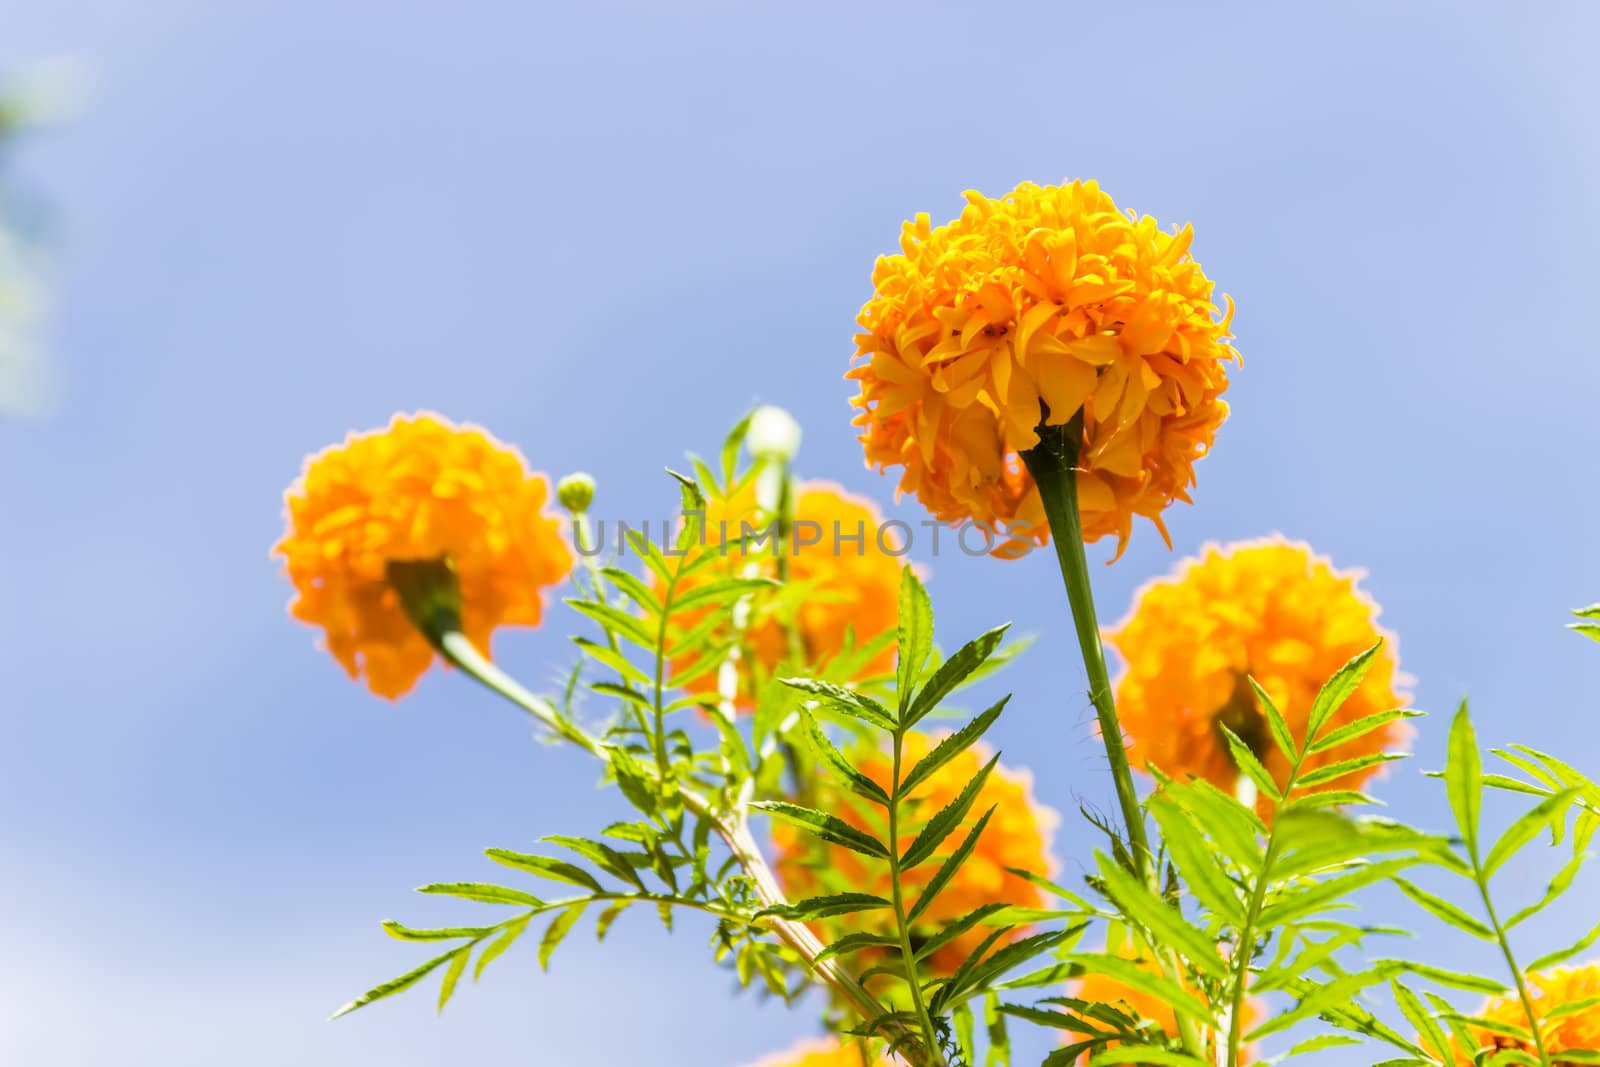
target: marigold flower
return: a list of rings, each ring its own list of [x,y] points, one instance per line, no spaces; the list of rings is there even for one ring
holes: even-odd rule
[[[720,637],[727,637],[739,625],[734,678],[720,680],[715,673],[697,675],[684,686],[692,692],[714,693],[732,680],[735,706],[753,707],[757,677],[752,665],[767,677],[784,661],[817,670],[846,651],[896,628],[901,563],[898,544],[878,538],[884,521],[875,504],[827,482],[802,482],[796,490],[791,535],[786,542],[774,536],[762,543],[748,542],[739,548],[723,548],[770,529],[775,517],[760,508],[753,481],[731,496],[707,501],[703,551],[725,552],[727,558],[692,576],[692,583],[733,576],[776,577],[779,551],[787,555],[789,595],[757,595],[748,619],[729,617]],[[893,648],[885,648],[853,672],[852,680],[893,672]],[[700,626],[706,612],[691,610],[675,613],[677,628],[688,633]],[[674,656],[673,667],[680,670],[688,665],[689,656]],[[795,629],[798,647],[790,648],[788,627]]]
[[[858,316],[856,364],[847,375],[859,382],[856,417],[869,466],[903,466],[899,491],[912,493],[942,522],[970,521],[1003,537],[994,554],[1014,557],[1050,535],[1039,493],[1018,455],[1040,444],[1039,424],[1065,425],[1082,410],[1083,440],[1076,467],[1084,540],[1116,534],[1119,556],[1130,535],[1133,515],[1145,516],[1167,537],[1161,514],[1175,500],[1188,501],[1195,460],[1206,453],[1227,413],[1225,364],[1239,358],[1228,342],[1232,303],[1219,315],[1211,282],[1188,253],[1193,231],[1162,232],[1151,217],[1122,212],[1095,181],[1050,186],[1023,183],[1001,199],[970,192],[960,218],[935,229],[926,213],[903,225],[900,254],[880,257],[874,268],[874,294]]]
[[[944,924],[987,904],[1001,902],[1024,907],[1042,907],[1047,901],[1043,890],[1009,871],[1008,867],[1049,875],[1055,866],[1050,847],[1059,814],[1035,800],[1030,772],[996,765],[972,806],[973,820],[993,806],[995,811],[972,853],[919,919],[919,938],[933,937]],[[773,825],[777,876],[793,900],[839,891],[865,892],[888,897],[893,890],[886,865],[841,847],[822,843],[788,824]],[[981,741],[966,750],[917,786],[909,799],[914,817],[901,823],[899,849],[907,849],[926,820],[950,803],[994,755]],[[826,779],[808,802],[882,838],[888,837],[885,812]],[[950,976],[992,931],[979,925],[932,954],[925,963],[926,973]],[[893,919],[885,912],[865,912],[818,924],[826,941],[857,931],[893,933]],[[902,874],[912,900],[966,836],[960,829],[946,838],[930,861]],[[852,753],[855,768],[887,790],[891,787],[892,761],[888,753],[872,748]],[[903,775],[941,739],[912,733],[904,739]]]
[[[1527,975],[1530,997],[1539,1020],[1539,1032],[1544,1048],[1558,1067],[1565,1067],[1562,1052],[1600,1049],[1600,1004],[1595,1003],[1600,996],[1600,960],[1579,966],[1555,968]],[[1455,1063],[1468,1067],[1474,1063],[1474,1053],[1480,1049],[1516,1048],[1531,1054],[1534,1050],[1533,1044],[1485,1028],[1468,1026],[1478,1048],[1463,1049],[1453,1043]],[[1490,998],[1478,1014],[1479,1018],[1528,1030],[1528,1019],[1519,997],[1514,993]],[[1550,1013],[1556,1008],[1588,1002],[1587,1008],[1551,1018]]]
[[[1136,760],[1176,778],[1193,775],[1231,792],[1240,776],[1218,726],[1225,725],[1247,743],[1280,785],[1286,780],[1290,762],[1278,749],[1245,677],[1253,676],[1279,708],[1297,742],[1303,742],[1314,697],[1323,683],[1349,658],[1383,640],[1360,687],[1333,715],[1325,730],[1406,704],[1411,697],[1401,689],[1394,638],[1376,624],[1379,606],[1357,587],[1362,571],[1338,572],[1306,544],[1277,538],[1204,548],[1200,558],[1183,560],[1170,576],[1149,582],[1138,591],[1128,616],[1104,635],[1126,664],[1115,685],[1116,706]],[[1348,742],[1304,758],[1303,772],[1402,745],[1411,732],[1398,720]],[[1356,788],[1379,769],[1372,767],[1315,786],[1319,790]]]
[[[834,1036],[802,1041],[786,1050],[762,1058],[746,1067],[897,1067],[898,1061],[879,1056],[867,1060],[859,1043],[854,1041],[847,1043]]]
[[[1167,1036],[1175,1038],[1179,1035],[1177,1015],[1172,1007],[1159,998],[1131,987],[1107,975],[1098,973],[1084,976],[1072,992],[1072,996],[1091,1003],[1109,1005],[1142,1022],[1152,1022]],[[1160,964],[1135,946],[1125,943],[1117,948],[1116,954],[1136,962],[1141,968],[1154,974],[1164,973]],[[1244,1004],[1242,1028],[1246,1033],[1264,1017],[1266,1008],[1258,998],[1247,998]],[[1222,1062],[1215,1054],[1218,1044],[1226,1041],[1227,1035],[1204,1027],[1201,1036],[1210,1060]],[[1241,1062],[1248,1063],[1255,1059],[1253,1047],[1247,1046],[1241,1050]],[[1087,1056],[1079,1061],[1086,1062]]]
[[[450,563],[460,583],[462,632],[486,655],[493,630],[500,625],[538,625],[542,615],[541,588],[561,582],[573,562],[560,531],[560,520],[543,512],[551,492],[545,475],[530,472],[520,454],[483,431],[426,413],[394,417],[386,429],[347,436],[345,442],[308,458],[301,477],[286,493],[287,531],[272,551],[282,556],[297,593],[289,608],[294,617],[325,629],[327,648],[352,677],[364,677],[371,692],[392,699],[405,694],[432,663],[435,651],[409,619],[386,575],[390,563],[442,560]]]

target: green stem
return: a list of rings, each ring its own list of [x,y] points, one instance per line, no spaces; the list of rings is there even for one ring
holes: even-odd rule
[[[1039,426],[1040,444],[1021,455],[1040,492],[1065,586],[1098,720],[1137,873],[1148,880],[1151,858],[1142,809],[1132,776],[1120,723],[1116,714],[1089,577],[1077,496],[1076,465],[1082,438],[1082,411],[1064,426]]]
[[[1470,846],[1474,877],[1487,915],[1506,963],[1514,979],[1520,1000],[1528,1022],[1540,1063],[1545,1067],[1550,1067],[1552,1061],[1545,1047],[1539,1018],[1535,1011],[1530,993],[1522,969],[1517,963],[1510,945],[1508,936],[1498,917],[1492,902],[1488,879],[1484,876],[1475,843]]]
[[[901,803],[904,798],[901,789],[901,771],[903,756],[903,732],[897,729],[893,736],[892,776],[893,790],[889,804],[888,854],[892,891],[892,900],[905,975],[922,1032],[924,1053],[931,1067],[945,1067],[936,1032],[922,992],[905,904],[900,862],[899,821]]]

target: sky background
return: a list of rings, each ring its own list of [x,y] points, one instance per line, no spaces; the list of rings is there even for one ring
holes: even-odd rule
[[[645,916],[627,915],[603,947],[575,934],[543,976],[525,943],[437,1018],[427,991],[328,1024],[331,1009],[424,956],[379,932],[380,917],[451,925],[480,919],[475,905],[415,897],[417,884],[491,876],[483,846],[529,848],[540,833],[594,833],[619,810],[578,754],[533,743],[521,718],[439,671],[394,706],[353,685],[284,610],[288,589],[267,549],[280,533],[281,494],[310,450],[418,407],[485,424],[549,472],[593,471],[603,514],[663,517],[677,496],[659,472],[691,448],[708,453],[751,401],[782,403],[805,424],[802,472],[839,481],[915,523],[923,513],[860,463],[843,379],[872,264],[913,212],[953,217],[968,187],[999,195],[1020,180],[1096,177],[1126,206],[1196,228],[1196,257],[1239,305],[1232,417],[1198,472],[1197,506],[1169,513],[1176,555],[1142,526],[1123,560],[1096,573],[1103,616],[1119,617],[1137,586],[1205,543],[1281,532],[1368,572],[1425,710],[1416,760],[1378,788],[1400,815],[1442,827],[1446,808],[1420,769],[1440,764],[1447,713],[1469,692],[1485,742],[1523,741],[1600,770],[1600,648],[1562,629],[1569,608],[1600,599],[1600,361],[1595,358],[1600,9],[1584,4],[1005,4],[439,4],[0,1],[0,72],[41,56],[76,56],[94,84],[81,118],[24,146],[11,173],[52,201],[59,408],[49,419],[0,422],[0,1062],[32,1067],[500,1063],[735,1067],[813,1030],[815,1014],[737,998],[692,921],[670,938]],[[945,554],[928,567],[943,640],[952,644],[1006,619],[1040,640],[1002,684],[1019,694],[995,736],[1035,769],[1040,797],[1065,811],[1111,798],[1049,553],[1010,563]],[[502,662],[540,684],[570,660],[564,610],[542,629],[499,638]],[[1418,917],[1418,953],[1438,964],[1492,967],[1488,957]],[[1595,918],[1580,894],[1522,941],[1536,955]],[[1072,814],[1057,841],[1070,877],[1094,839]],[[1536,892],[1532,873],[1506,877],[1508,892]]]

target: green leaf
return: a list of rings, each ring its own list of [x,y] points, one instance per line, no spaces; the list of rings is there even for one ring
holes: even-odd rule
[[[832,815],[785,801],[760,801],[750,806],[774,817],[804,828],[823,840],[875,858],[887,858],[889,854],[886,846],[869,834]]]
[[[1090,1061],[1090,1067],[1108,1067],[1119,1064],[1147,1064],[1162,1067],[1213,1067],[1207,1061],[1184,1052],[1153,1046],[1121,1044],[1093,1055]]]
[[[538,949],[538,958],[541,969],[548,970],[549,961],[555,949],[567,935],[585,911],[587,902],[580,902],[569,907],[557,915],[548,926]]]
[[[486,850],[485,855],[492,860],[503,865],[528,872],[543,878],[564,882],[582,887],[598,893],[604,890],[601,884],[586,871],[570,863],[549,857],[520,853],[504,849],[493,848]]]
[[[1236,767],[1250,779],[1261,793],[1275,801],[1281,800],[1282,794],[1273,778],[1249,747],[1230,729],[1219,720],[1217,724],[1223,735]]]
[[[1407,753],[1375,753],[1340,761],[1304,774],[1296,783],[1297,787],[1310,788],[1374,766],[1407,758]]]
[[[1491,996],[1501,995],[1507,993],[1507,987],[1497,980],[1483,976],[1454,971],[1413,961],[1384,959],[1372,960],[1373,966],[1397,968],[1440,985]]]
[[[802,709],[802,718],[808,741],[817,756],[843,778],[846,784],[857,794],[882,805],[889,804],[889,796],[880,785],[856,769],[830,741],[810,711]]]
[[[1578,851],[1558,871],[1548,884],[1545,892],[1541,899],[1513,914],[1505,925],[1506,931],[1512,929],[1527,919],[1537,914],[1567,891],[1588,858],[1587,852]]]
[[[807,898],[794,903],[776,906],[762,910],[758,915],[763,917],[771,915],[786,919],[807,921],[891,907],[891,901],[875,895],[856,892],[847,892]]]
[[[1308,744],[1314,745],[1328,719],[1357,690],[1382,642],[1379,642],[1355,656],[1337,670],[1315,697],[1308,719],[1307,736]]]
[[[456,940],[463,938],[480,938],[494,932],[495,927],[467,927],[428,929],[415,929],[407,927],[393,920],[383,920],[380,925],[388,935],[398,940],[415,942],[422,941]]]
[[[1600,1064],[1600,1050],[1594,1049],[1563,1049],[1558,1055],[1558,1062],[1564,1064]],[[1600,625],[1595,628],[1600,630]]]
[[[908,795],[938,770],[978,740],[999,716],[1009,700],[1008,695],[970,721],[959,730],[946,736],[930,751],[919,760],[901,782],[899,791],[902,796]]]
[[[437,1006],[437,1011],[442,1012],[454,993],[456,986],[470,959],[471,945],[467,945],[459,949],[447,968],[442,980]]]
[[[976,672],[998,648],[1010,625],[1006,624],[990,630],[964,645],[938,666],[912,702],[903,722],[905,728],[913,725],[935,710],[946,697]]]
[[[1422,717],[1425,713],[1412,709],[1392,709],[1374,713],[1340,727],[1321,738],[1308,749],[1309,754],[1315,754],[1334,748],[1365,735],[1381,727],[1398,720]]]
[[[1482,777],[1482,781],[1485,786],[1518,793],[1537,796],[1549,796],[1550,789],[1533,785],[1511,777],[1495,773],[1485,773]]]
[[[815,679],[799,678],[785,678],[780,681],[786,686],[824,698],[832,706],[871,725],[891,732],[896,728],[894,719],[884,707],[870,697],[839,685]]]
[[[1557,819],[1564,820],[1568,808],[1580,791],[1575,788],[1569,788],[1546,798],[1513,822],[1495,843],[1483,864],[1483,878],[1488,879],[1504,864]]]
[[[1083,966],[1086,973],[1102,975],[1136,992],[1150,996],[1167,1005],[1179,1014],[1208,1026],[1217,1027],[1217,1021],[1206,1003],[1158,971],[1149,970],[1134,961],[1117,956],[1098,954],[1067,954],[1062,960]]]
[[[600,663],[616,671],[624,678],[636,684],[648,686],[653,685],[652,679],[618,652],[584,637],[574,637],[574,642],[587,654]]]
[[[1243,911],[1235,886],[1219,863],[1217,854],[1208,845],[1200,827],[1191,821],[1182,807],[1165,794],[1159,792],[1150,798],[1148,806],[1162,830],[1162,839],[1185,882],[1201,903],[1214,915],[1236,925],[1243,919]]]
[[[999,759],[998,752],[962,790],[953,801],[942,809],[929,820],[900,858],[901,868],[912,868],[930,858],[939,845],[963,820]]]
[[[760,590],[781,588],[781,584],[769,578],[756,577],[752,578],[729,578],[697,585],[681,595],[674,597],[672,605],[674,612],[709,602],[720,603],[730,602]]]
[[[507,923],[500,935],[486,946],[480,954],[474,970],[474,981],[478,979],[490,963],[499,957],[519,939],[528,927],[535,914],[530,912]]]
[[[1491,928],[1456,905],[1441,898],[1405,879],[1397,877],[1392,881],[1403,893],[1431,914],[1442,921],[1477,938],[1491,942],[1496,941],[1496,935]]]
[[[565,604],[599,624],[605,631],[627,639],[645,649],[653,652],[656,647],[656,635],[650,631],[640,619],[612,606],[576,598],[567,598]]]
[[[609,682],[598,682],[590,684],[590,689],[596,693],[621,699],[643,711],[650,712],[654,706],[650,698],[643,693],[627,686]]]
[[[560,835],[553,835],[540,839],[568,849],[587,859],[615,877],[632,884],[642,892],[646,890],[646,886],[635,869],[620,852],[603,843],[575,837]]]
[[[452,960],[460,950],[453,949],[434,958],[405,974],[375,987],[338,1009],[330,1018],[337,1019],[376,1001],[395,994],[411,987],[439,967]]]
[[[934,935],[915,949],[914,958],[919,961],[929,958],[941,948],[966,932],[981,924],[983,920],[997,913],[1007,910],[1008,906],[1000,901],[981,906],[955,920],[949,921]]]
[[[658,616],[662,613],[663,607],[655,592],[639,578],[630,572],[618,567],[603,567],[600,572],[618,589],[643,610],[652,616]]]
[[[611,926],[620,915],[636,901],[624,899],[613,902],[604,909],[597,920],[596,931],[597,941],[603,941]]]
[[[1280,750],[1292,764],[1299,756],[1299,750],[1292,733],[1281,712],[1264,689],[1251,677],[1246,677],[1266,718],[1271,732]]]
[[[899,951],[899,942],[897,937],[866,932],[855,932],[844,936],[826,946],[816,957],[816,963],[834,956],[843,956],[869,948],[884,948]]]
[[[1198,970],[1225,981],[1231,972],[1217,952],[1214,941],[1205,933],[1187,922],[1179,911],[1153,895],[1144,883],[1103,853],[1097,853],[1098,869],[1104,891],[1129,919],[1154,935],[1154,942],[1178,951]]]
[[[1390,985],[1397,1005],[1405,1017],[1417,1030],[1423,1043],[1443,1062],[1450,1062],[1453,1057],[1449,1040],[1444,1030],[1428,1011],[1416,994],[1397,979],[1392,979]]]
[[[1566,947],[1547,954],[1527,965],[1526,971],[1531,972],[1544,970],[1561,963],[1586,950],[1600,938],[1600,925],[1597,925],[1576,942]]]
[[[537,908],[543,906],[543,901],[534,895],[512,888],[483,883],[436,883],[420,887],[417,891],[426,894],[444,895],[486,903],[517,905]]]
[[[1390,973],[1382,968],[1367,971],[1345,974],[1325,982],[1306,980],[1297,983],[1297,990],[1303,990],[1298,1003],[1290,1010],[1273,1012],[1264,1022],[1245,1034],[1246,1042],[1255,1042],[1271,1034],[1289,1029],[1305,1019],[1332,1011],[1353,1007],[1355,996],[1368,987],[1387,980]]]
[[[1258,871],[1263,861],[1262,849],[1257,835],[1264,835],[1266,829],[1254,812],[1201,778],[1188,783],[1164,782],[1161,790],[1182,807],[1196,824],[1205,826],[1213,842],[1223,854],[1248,871]]]
[[[897,657],[897,687],[899,694],[900,718],[904,723],[915,686],[932,647],[933,618],[931,602],[925,589],[910,565],[902,568],[899,598]]]
[[[1301,890],[1281,894],[1276,901],[1261,911],[1259,922],[1263,929],[1270,929],[1327,909],[1343,897],[1357,889],[1392,876],[1395,872],[1412,864],[1409,858],[1374,863],[1354,870],[1347,874],[1314,883]]]
[[[659,806],[659,800],[654,784],[647,776],[636,760],[622,747],[614,747],[609,750],[609,761],[612,774],[625,798],[637,809],[647,815],[654,814]],[[607,830],[609,836],[616,836]]]
[[[913,923],[945,887],[958,869],[969,858],[995,810],[992,805],[980,818],[958,847],[946,859],[935,874],[922,889],[916,902],[906,916],[907,923]]]
[[[1468,850],[1475,863],[1479,854],[1479,827],[1481,803],[1481,760],[1475,734],[1469,717],[1467,705],[1464,700],[1455,717],[1449,736],[1445,782],[1450,804]]]
[[[1586,621],[1582,621],[1568,624],[1568,628],[1577,632],[1585,635],[1597,641],[1600,641],[1600,623]]]

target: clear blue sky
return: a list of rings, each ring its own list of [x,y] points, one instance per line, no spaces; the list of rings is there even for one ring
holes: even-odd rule
[[[1196,254],[1239,304],[1235,413],[1199,474],[1198,504],[1169,517],[1178,550],[1281,530],[1369,573],[1423,707],[1444,714],[1469,691],[1486,741],[1526,740],[1596,770],[1600,648],[1561,629],[1567,608],[1600,599],[1600,370],[1593,323],[1600,235],[1595,7],[1437,4],[1176,4],[438,5],[0,0],[0,70],[45,54],[78,55],[96,84],[82,120],[33,143],[20,162],[59,210],[55,349],[66,381],[60,413],[47,422],[0,422],[0,1057],[30,1067],[513,1063],[733,1067],[810,1030],[812,1015],[734,998],[692,923],[673,939],[630,915],[602,948],[575,936],[547,976],[520,950],[436,1019],[426,992],[329,1025],[330,1009],[421,957],[378,931],[379,917],[459,923],[478,913],[409,893],[419,883],[489,875],[479,849],[602,827],[614,810],[578,756],[528,742],[522,721],[458,680],[436,675],[395,707],[354,687],[283,612],[287,591],[266,551],[279,532],[280,495],[306,451],[416,406],[487,424],[547,470],[591,469],[608,510],[662,515],[675,496],[658,471],[689,448],[708,449],[752,399],[785,404],[806,424],[803,468],[890,503],[892,484],[861,468],[841,380],[872,263],[911,212],[954,215],[966,187],[1000,193],[1022,179],[1099,178],[1124,205],[1196,227]],[[930,568],[942,634],[953,641],[1008,618],[1041,642],[1005,684],[1018,692],[998,740],[1033,764],[1043,797],[1063,810],[1109,798],[1050,558],[1008,564],[946,555]],[[1423,725],[1419,761],[1380,787],[1401,814],[1438,824],[1444,808],[1419,769],[1440,763],[1443,716]],[[1104,614],[1119,616],[1135,586],[1174,561],[1147,528],[1098,579]],[[538,683],[567,661],[561,613],[545,630],[501,638],[504,661]],[[1070,873],[1092,841],[1071,815],[1059,843]],[[1438,963],[1471,964],[1470,948],[1433,936],[1420,949]],[[1574,901],[1559,927],[1594,918]],[[613,999],[641,1022],[618,1026]]]

